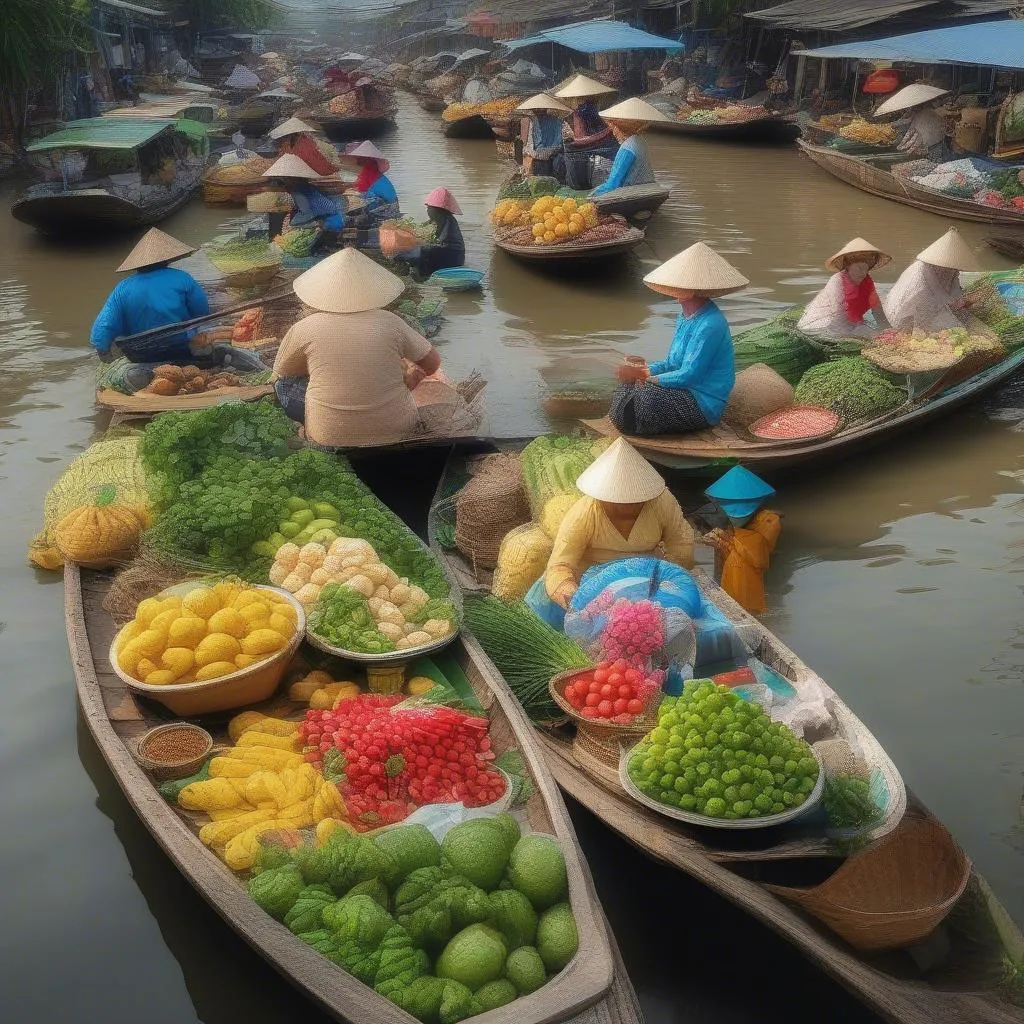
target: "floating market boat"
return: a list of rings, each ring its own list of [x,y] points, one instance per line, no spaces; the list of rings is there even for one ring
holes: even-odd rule
[[[988,236],[985,240],[988,245],[999,254],[1015,261],[1019,264],[1024,262],[1024,238],[1018,238],[1011,236]]]
[[[31,143],[27,148],[47,180],[29,187],[12,205],[12,216],[44,233],[57,234],[88,230],[132,229],[157,223],[185,205],[199,185],[208,155],[206,128],[198,122],[163,118],[96,118],[70,122],[59,131]]]
[[[726,122],[691,122],[680,120],[651,123],[650,130],[662,133],[740,142],[752,142],[787,141],[796,138],[799,133],[798,126],[786,115],[776,111],[765,115],[740,121]]]
[[[765,829],[734,831],[689,824],[655,811],[628,794],[623,784],[625,753],[613,758],[585,743],[574,743],[570,726],[537,727],[549,769],[562,789],[647,856],[683,871],[737,905],[797,947],[886,1020],[900,1024],[1010,1024],[1021,1020],[1021,1010],[1003,986],[1005,965],[1019,963],[1024,950],[1024,937],[981,877],[934,817],[907,793],[900,774],[876,739],[835,692],[764,626],[741,609],[700,569],[693,574],[704,596],[731,620],[755,655],[799,694],[809,688],[823,695],[833,730],[857,744],[871,769],[871,795],[883,814],[851,844],[860,852],[832,874],[842,847],[826,838],[824,819],[811,812],[803,819]],[[935,870],[949,893],[935,906],[888,911],[880,892],[898,901],[902,894],[892,881],[901,845],[935,842],[951,853]],[[453,456],[438,490],[430,521],[431,544],[447,566],[451,578],[465,593],[488,594],[490,575],[438,540],[448,526],[437,512],[465,477],[465,461]],[[475,658],[490,661],[480,644],[463,633],[463,642]],[[919,944],[908,952],[911,933]],[[922,870],[916,860],[904,870]]]
[[[601,214],[619,214],[633,220],[646,220],[656,212],[669,197],[671,190],[668,186],[656,182],[648,184],[627,186],[596,196],[591,199]]]
[[[903,155],[890,152],[882,156],[874,157],[846,154],[826,146],[814,145],[801,139],[797,141],[800,151],[819,167],[836,177],[866,192],[945,217],[1003,225],[1024,225],[1024,209],[986,205],[971,199],[959,198],[925,186],[910,179],[897,176],[888,169],[894,163],[907,162]]]
[[[567,243],[543,245],[517,244],[495,238],[495,245],[510,255],[528,262],[568,265],[622,256],[644,241],[645,232],[639,227],[630,227],[611,240],[588,243]]]
[[[443,121],[443,130],[446,137],[464,139],[488,139],[494,137],[494,132],[491,125],[482,114],[471,114],[468,116],[456,119]]]

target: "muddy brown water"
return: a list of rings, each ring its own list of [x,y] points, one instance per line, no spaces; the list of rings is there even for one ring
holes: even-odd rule
[[[0,1019],[54,1022],[264,1022],[324,1018],[243,945],[175,871],[128,807],[78,715],[64,637],[61,578],[29,569],[24,558],[49,483],[106,425],[92,406],[94,364],[86,334],[130,242],[120,238],[49,244],[7,215],[14,186],[0,185],[0,469],[4,517],[0,548],[5,583],[0,598],[0,822]],[[1024,850],[1019,825],[1024,746],[1024,519],[1021,496],[1024,391],[1013,383],[986,402],[864,456],[782,484],[776,504],[785,514],[785,529],[768,578],[769,625],[838,690],[887,747],[911,786],[953,829],[1018,922],[1024,917]],[[490,142],[444,140],[435,117],[404,101],[396,131],[381,140],[406,213],[436,184],[448,184],[464,208],[469,264],[488,272],[484,293],[453,296],[438,344],[452,373],[479,367],[488,379],[489,432],[498,437],[530,436],[548,427],[538,400],[552,383],[607,373],[621,356],[606,346],[655,357],[670,341],[674,309],[639,283],[644,272],[696,240],[707,240],[752,279],[750,289],[721,303],[734,325],[748,324],[809,296],[827,279],[822,260],[858,233],[895,256],[878,281],[891,282],[911,257],[948,227],[941,219],[862,194],[815,169],[790,146],[761,148],[652,135],[655,166],[674,191],[638,251],[615,267],[557,280],[491,251],[485,219],[505,170]],[[875,1018],[766,930],[679,873],[655,867],[581,809],[573,807],[580,837],[649,1021],[661,1024],[809,1019],[858,1022]],[[195,202],[162,226],[196,244],[218,232],[228,215]],[[426,485],[398,511],[422,521]],[[965,223],[963,233],[979,246],[985,229]],[[981,256],[992,267],[1007,265],[982,247]]]

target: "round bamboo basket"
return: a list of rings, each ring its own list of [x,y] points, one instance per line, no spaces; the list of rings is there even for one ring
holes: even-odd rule
[[[184,778],[197,772],[214,749],[212,736],[204,729],[191,723],[176,722],[158,726],[146,732],[139,740],[135,748],[135,757],[137,762],[158,781],[163,781]],[[175,762],[156,761],[147,756],[145,752],[147,747],[156,737],[172,730],[182,730],[196,733],[205,739],[205,747],[202,753],[192,758]]]

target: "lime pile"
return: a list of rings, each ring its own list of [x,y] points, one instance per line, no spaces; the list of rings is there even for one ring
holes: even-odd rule
[[[679,809],[721,819],[755,818],[781,813],[803,804],[815,787],[820,768],[808,744],[795,736],[786,725],[771,721],[758,705],[743,700],[726,686],[707,680],[690,680],[678,698],[665,697],[660,704],[658,725],[636,746],[628,761],[628,774],[637,787],[650,798]]]

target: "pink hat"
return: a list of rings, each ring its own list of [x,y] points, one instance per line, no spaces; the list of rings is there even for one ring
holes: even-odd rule
[[[446,187],[437,187],[426,196],[424,200],[425,205],[432,207],[445,209],[456,215],[461,215],[463,211],[454,197]]]

